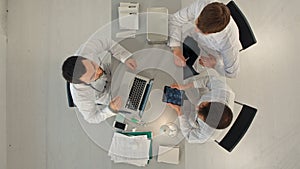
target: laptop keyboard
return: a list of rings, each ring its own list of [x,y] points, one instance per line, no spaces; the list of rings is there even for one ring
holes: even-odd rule
[[[146,81],[142,79],[135,77],[133,84],[131,88],[127,102],[125,107],[135,111],[139,108],[139,104],[142,98],[144,89],[146,85]]]

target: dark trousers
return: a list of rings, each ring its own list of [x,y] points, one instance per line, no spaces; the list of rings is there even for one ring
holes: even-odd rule
[[[198,47],[198,43],[192,38],[190,37],[188,37],[184,40],[183,45],[183,54],[185,58],[185,59],[189,59],[186,61],[186,66],[183,68],[184,78],[185,79],[194,75],[195,75],[199,74],[193,69],[195,68],[192,67],[195,62],[200,54],[200,48]]]

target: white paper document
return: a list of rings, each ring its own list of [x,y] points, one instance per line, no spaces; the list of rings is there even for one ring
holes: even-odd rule
[[[139,15],[138,17],[139,11],[139,4],[137,3],[122,3],[121,1],[119,8],[118,6],[119,22],[119,28],[121,29],[138,30],[139,28]]]
[[[127,136],[123,134],[118,133],[114,133],[114,137],[113,135],[112,141],[108,154],[115,163],[127,163],[139,166],[146,166],[148,162],[149,158],[149,152],[150,148],[151,140],[148,139],[146,135],[136,136]]]
[[[173,164],[179,164],[179,147],[171,147],[163,146],[159,146],[159,151],[157,161],[160,162],[168,163]]]
[[[123,38],[121,39],[126,38],[135,38],[136,32],[136,30],[132,30],[128,31],[124,31],[116,33],[116,38]]]

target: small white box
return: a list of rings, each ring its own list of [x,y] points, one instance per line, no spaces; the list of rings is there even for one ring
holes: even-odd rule
[[[159,148],[157,160],[159,162],[161,162],[173,164],[179,164],[179,147],[171,147],[163,146],[159,146]]]
[[[168,9],[164,7],[157,7],[153,8],[147,8],[147,41],[150,43],[166,43],[168,39]]]

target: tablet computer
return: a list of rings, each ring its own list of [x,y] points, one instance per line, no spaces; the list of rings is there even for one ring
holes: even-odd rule
[[[166,86],[165,85],[164,90],[162,101],[168,103],[174,104],[175,105],[182,106],[183,102],[184,91],[183,90],[179,90],[175,88],[172,88],[168,86]]]

